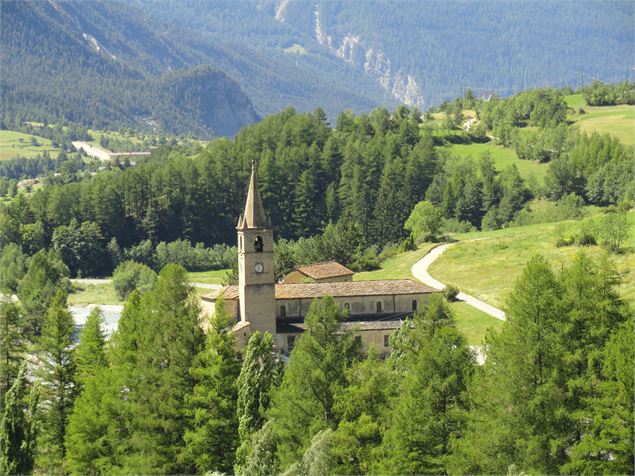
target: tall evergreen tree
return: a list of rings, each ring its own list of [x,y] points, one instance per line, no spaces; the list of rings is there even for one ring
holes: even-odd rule
[[[103,317],[100,308],[96,307],[90,313],[80,334],[79,343],[75,350],[76,375],[75,377],[79,392],[88,379],[92,378],[99,370],[107,365],[105,350],[105,337],[102,329],[103,323]]]
[[[29,331],[31,335],[40,335],[47,311],[59,289],[68,289],[68,270],[57,253],[41,251],[31,257],[26,274],[18,286],[17,293],[29,325]]]
[[[567,439],[572,417],[564,410],[566,400],[564,351],[558,334],[563,322],[558,301],[562,291],[559,283],[546,261],[540,257],[534,257],[529,262],[514,287],[507,302],[507,320],[500,333],[487,336],[487,362],[477,373],[474,384],[469,389],[471,402],[464,436],[455,443],[449,466],[450,472],[489,473],[506,473],[513,463],[518,470],[554,474],[566,459]]]
[[[405,185],[405,164],[399,156],[386,161],[380,182],[379,191],[375,205],[373,216],[373,234],[374,242],[382,244],[388,242],[399,242],[405,235],[403,227],[410,212],[408,208],[409,199]]]
[[[236,465],[239,469],[248,453],[249,453],[252,436],[263,426],[270,403],[271,391],[276,379],[276,361],[274,356],[273,339],[270,333],[254,332],[250,337],[246,348],[241,370],[237,382],[237,404],[238,432],[240,440],[240,446],[237,451],[236,458]],[[242,472],[237,468],[236,473]]]
[[[129,399],[125,402],[132,416],[131,431],[127,439],[126,453],[122,459],[123,470],[129,472],[152,473],[175,473],[188,471],[190,467],[184,464],[179,457],[187,424],[187,412],[183,404],[196,383],[190,372],[195,356],[202,350],[203,336],[198,324],[199,308],[184,269],[177,265],[167,265],[160,273],[156,289],[145,293],[140,297],[138,307],[133,306],[127,319],[135,335],[124,338],[130,343],[130,348],[124,352],[124,366],[118,369],[124,373]]]
[[[66,452],[64,442],[69,416],[71,412],[75,395],[75,366],[72,337],[75,327],[72,316],[67,309],[66,294],[61,290],[56,293],[47,312],[41,336],[38,341],[38,376],[41,382],[42,402],[41,400],[42,430],[38,439],[38,456],[36,461],[38,468],[49,473],[57,473],[63,471],[64,461]]]
[[[389,405],[396,392],[395,371],[371,349],[367,358],[352,365],[346,372],[347,383],[336,396],[335,409],[339,420],[331,452],[333,460],[333,472],[337,474],[367,474],[375,472],[376,454],[382,440],[382,430],[385,426]]]
[[[633,423],[635,418],[633,398],[635,387],[633,372],[635,365],[635,358],[633,352],[634,319],[630,318],[612,334],[603,352],[603,363],[600,378],[596,380],[595,393],[586,400],[586,406],[581,414],[582,418],[582,437],[571,449],[571,461],[562,468],[564,473],[571,474],[635,474],[633,440],[634,436]]]
[[[15,303],[7,302],[0,298],[0,412],[2,411],[5,395],[11,387],[18,373],[22,361],[26,343],[24,335],[25,328],[19,308]]]
[[[474,368],[474,357],[464,338],[455,328],[452,314],[441,296],[433,296],[424,316],[417,316],[414,320],[415,331],[414,336],[419,342],[416,350],[406,362],[406,366],[400,374],[401,380],[396,396],[389,406],[388,427],[384,437],[381,453],[380,472],[388,474],[447,474],[446,459],[450,442],[461,435],[464,424],[464,413],[467,407],[466,389]]]
[[[302,455],[309,446],[314,435],[321,430],[336,425],[337,416],[334,410],[335,395],[345,383],[345,370],[359,350],[351,334],[347,332],[342,332],[339,325],[344,316],[341,308],[329,296],[313,301],[305,319],[306,331],[299,339],[293,350],[280,387],[274,394],[270,411],[270,418],[273,423],[278,445],[278,454],[282,471],[295,462],[300,461]]]
[[[90,474],[110,474],[121,471],[122,457],[129,447],[128,441],[130,429],[128,423],[132,418],[131,407],[127,405],[126,382],[121,380],[123,374],[115,372],[113,368],[97,368],[92,376],[84,380],[82,393],[76,399],[69,419],[65,442],[67,452],[65,469],[70,473],[79,475]]]
[[[190,420],[184,436],[185,444],[181,459],[198,472],[214,471],[231,472],[233,468],[236,449],[238,445],[238,420],[236,411],[237,389],[236,381],[240,372],[240,363],[235,337],[231,331],[231,322],[221,302],[216,304],[216,312],[210,323],[205,349],[197,356],[190,371],[195,383],[192,394],[186,396],[186,413]]]
[[[9,391],[5,394],[4,407],[0,422],[0,474],[29,474],[33,470],[36,439],[36,422],[35,413],[38,401],[38,390],[33,386],[28,399],[27,394],[29,387],[25,364],[20,370],[18,375]]]

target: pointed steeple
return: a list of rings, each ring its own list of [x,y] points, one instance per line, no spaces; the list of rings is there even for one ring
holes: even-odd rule
[[[252,161],[252,168],[249,186],[244,213],[239,219],[238,228],[266,228],[270,227],[270,223],[264,212],[264,208],[257,182],[256,167],[255,161]]]

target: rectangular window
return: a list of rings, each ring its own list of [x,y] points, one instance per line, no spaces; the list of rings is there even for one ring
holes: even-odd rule
[[[376,311],[377,313],[381,313],[382,311],[382,303],[383,302],[380,301],[376,302]]]
[[[418,303],[416,299],[415,299],[413,300],[412,301],[412,310],[415,311],[417,310]]]
[[[389,347],[389,334],[383,336],[384,346],[385,347]]]
[[[280,317],[284,318],[285,316],[286,318],[286,307],[285,305],[281,305],[280,308]]]
[[[291,335],[289,336],[287,336],[287,347],[289,352],[291,352],[293,349],[295,341],[295,336]]]
[[[355,343],[357,344],[361,344],[362,343],[362,339],[361,336],[357,335],[354,339],[355,339]]]

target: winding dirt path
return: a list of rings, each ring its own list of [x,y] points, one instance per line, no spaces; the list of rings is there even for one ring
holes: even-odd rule
[[[411,267],[411,272],[414,276],[425,284],[439,290],[445,289],[446,285],[432,277],[428,271],[429,266],[448,248],[454,245],[453,243],[440,245],[434,248],[429,252],[420,260]],[[505,314],[502,310],[488,304],[470,295],[460,292],[458,293],[457,298],[478,309],[500,320],[506,320]]]

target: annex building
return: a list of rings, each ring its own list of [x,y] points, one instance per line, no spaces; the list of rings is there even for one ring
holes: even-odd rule
[[[304,330],[304,319],[313,300],[330,295],[348,315],[341,328],[353,331],[362,341],[365,346],[374,346],[383,354],[389,352],[388,336],[402,324],[403,320],[426,303],[431,293],[438,292],[412,279],[362,281],[353,281],[353,272],[344,266],[333,261],[298,267],[277,283],[274,275],[273,228],[265,212],[258,187],[255,164],[253,164],[244,212],[239,218],[237,227],[239,283],[222,289],[219,293],[212,293],[201,297],[202,310],[213,312],[214,305],[221,297],[228,314],[237,320],[232,330],[238,338],[240,345],[244,345],[252,331],[271,332],[278,349],[286,353],[292,349],[296,339]]]

